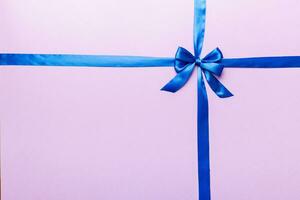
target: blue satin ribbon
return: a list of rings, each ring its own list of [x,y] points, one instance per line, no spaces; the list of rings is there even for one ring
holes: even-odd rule
[[[151,57],[131,56],[116,56],[94,55],[78,55],[56,54],[0,54],[0,65],[10,65],[45,66],[60,66],[95,67],[155,67],[170,66],[174,65],[174,58]]]
[[[75,55],[57,54],[0,54],[0,65],[44,66],[68,66],[72,67],[76,66],[89,67],[165,67],[174,66],[177,75],[165,85],[161,90],[172,92],[177,92],[186,84],[196,67],[197,69],[198,81],[197,94],[198,101],[197,112],[198,116],[197,121],[197,137],[198,159],[198,174],[199,200],[211,200],[210,183],[210,170],[209,147],[209,122],[208,101],[206,89],[204,82],[205,79],[215,94],[221,98],[226,98],[233,95],[216,77],[220,77],[224,68],[296,68],[300,67],[300,56],[274,57],[240,58],[223,58],[221,51],[217,48],[202,59],[200,57],[204,40],[206,15],[206,0],[194,0],[194,55],[184,48],[179,47],[174,58],[152,57],[128,56]]]
[[[224,66],[220,63],[223,57],[223,56],[219,48],[215,49],[202,59],[196,58],[187,50],[181,47],[179,47],[176,54],[175,59],[175,70],[177,74],[173,79],[164,86],[161,90],[167,91],[175,93],[185,85],[191,76],[193,71],[196,66],[200,68],[211,89],[213,90],[215,94],[221,98],[225,98],[233,96],[231,93],[215,76],[221,76]]]

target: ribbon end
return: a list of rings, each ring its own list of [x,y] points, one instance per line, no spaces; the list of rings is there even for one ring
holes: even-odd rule
[[[224,94],[220,95],[217,95],[221,98],[229,98],[234,96],[231,92],[227,90],[228,91]]]
[[[162,91],[174,93],[176,93],[176,91],[169,87],[167,86],[169,85],[165,85],[164,87],[160,89]]]
[[[219,84],[219,91],[216,90],[215,93],[216,93],[218,97],[223,98],[228,98],[234,96],[228,89],[219,82],[220,86]]]
[[[192,74],[193,70],[195,66],[195,64],[188,64],[184,70],[179,73],[170,81],[160,90],[171,92],[174,93],[181,89],[187,82]]]

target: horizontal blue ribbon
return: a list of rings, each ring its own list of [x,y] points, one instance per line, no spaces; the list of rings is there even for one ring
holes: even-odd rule
[[[0,54],[0,65],[4,65],[8,66],[12,65],[31,66],[51,66],[90,67],[160,67],[172,67],[173,65],[176,70],[175,62],[176,58],[162,57],[154,57],[132,56],[118,56],[96,55],[84,55],[62,54]],[[280,57],[263,57],[241,58],[222,58],[219,63],[225,68],[300,68],[300,56],[282,56]]]
[[[200,57],[204,39],[206,15],[206,0],[194,0],[194,55],[184,48],[179,47],[174,58],[154,57],[128,56],[113,56],[57,54],[0,54],[0,65],[44,66],[97,67],[167,67],[174,66],[176,74],[174,78],[169,81],[161,90],[171,92],[176,92],[182,88],[188,81],[194,71],[197,67],[198,77],[197,97],[198,99],[197,137],[198,159],[198,174],[199,200],[211,200],[210,187],[210,171],[209,148],[209,125],[208,100],[204,80],[205,80],[216,95],[222,98],[232,97],[232,93],[216,78],[221,76],[224,68],[296,68],[300,67],[300,56],[270,57],[238,58],[223,58],[222,52],[217,48],[201,59]]]
[[[299,68],[300,66],[300,56],[282,56],[280,57],[263,57],[243,58],[236,58],[222,59],[221,64],[225,66],[223,67],[230,68]]]
[[[86,55],[52,54],[0,54],[0,65],[12,65],[45,66],[67,66],[102,67],[151,67],[174,66],[174,58],[151,57],[133,56],[118,56],[96,55]]]

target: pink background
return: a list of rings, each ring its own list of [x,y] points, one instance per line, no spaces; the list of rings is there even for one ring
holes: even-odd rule
[[[197,200],[196,119],[196,79],[195,74],[186,86],[176,94],[161,92],[160,88],[174,76],[173,68],[128,69],[41,67],[9,67],[0,67],[0,95],[2,200],[83,200],[114,200],[118,199],[135,200],[150,200],[159,199],[172,200]],[[300,199],[300,144],[300,113],[300,69],[253,70],[249,69],[226,69],[221,81],[236,95],[229,99],[218,99],[209,89],[210,107],[210,121],[212,196],[213,200],[275,200]],[[73,1],[69,0],[0,0],[0,51],[4,53],[60,53],[145,55],[152,56],[173,56],[179,45],[192,50],[193,0],[100,0]],[[300,55],[300,5],[298,0],[208,0],[207,27],[204,54],[219,45],[226,57],[239,57],[281,55]]]

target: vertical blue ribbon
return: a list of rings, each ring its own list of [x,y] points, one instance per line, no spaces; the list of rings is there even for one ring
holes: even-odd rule
[[[208,104],[208,100],[202,71],[209,77],[215,77],[208,71],[213,63],[216,70],[211,70],[217,73],[219,76],[224,68],[220,65],[213,62],[214,60],[218,61],[222,58],[222,54],[217,50],[211,53],[212,56],[208,55],[207,57],[217,58],[212,60],[212,62],[208,62],[204,62],[205,58],[201,61],[200,57],[203,45],[205,32],[206,10],[206,0],[194,0],[194,56],[185,49],[180,47],[177,52],[175,58],[175,68],[177,75],[161,89],[166,91],[175,92],[185,85],[192,73],[195,67],[197,67],[197,132],[198,166],[198,182],[199,200],[211,200],[210,183],[210,170],[209,147],[209,137]],[[206,77],[207,81],[212,79]],[[211,64],[207,67],[207,63]]]
[[[204,82],[201,68],[198,68],[197,79],[198,77],[197,86],[197,103],[198,101],[197,110],[197,137],[198,159],[198,190],[199,200],[211,200],[210,179],[210,174],[209,141],[209,134],[208,105],[208,101],[207,94]],[[196,58],[199,58],[202,50],[204,40],[206,19],[206,0],[194,0],[194,53]]]
[[[162,90],[172,92],[176,92],[184,86],[190,77],[195,67],[197,67],[197,132],[198,166],[198,190],[199,200],[211,200],[210,180],[209,135],[209,121],[208,100],[204,78],[207,80],[208,84],[211,88],[219,97],[224,98],[232,96],[232,95],[217,79],[214,75],[220,76],[224,67],[221,63],[223,56],[220,50],[217,48],[202,59],[200,57],[203,45],[205,32],[206,10],[206,0],[194,0],[195,7],[194,8],[194,55],[193,55],[185,49],[181,47],[178,48],[175,58],[175,70],[177,74],[174,78],[163,87]]]

